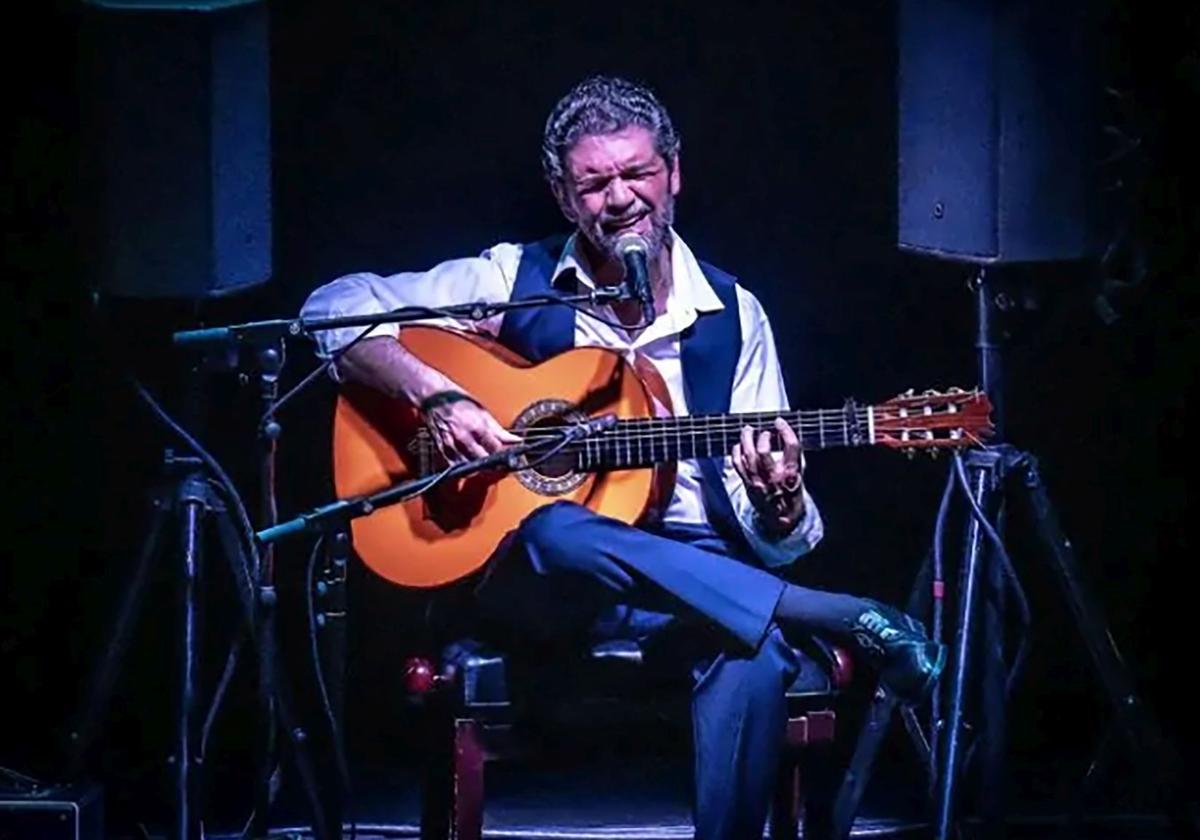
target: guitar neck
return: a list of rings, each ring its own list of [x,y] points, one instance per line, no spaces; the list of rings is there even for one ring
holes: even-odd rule
[[[797,434],[805,451],[874,444],[873,407],[858,407],[852,401],[843,409],[686,416],[682,417],[628,419],[619,421],[615,427],[602,435],[584,440],[580,443],[579,466],[584,469],[606,469],[650,466],[665,462],[728,455],[740,438],[742,429],[749,425],[756,433],[770,431],[772,450],[779,450],[783,447],[774,425],[777,417],[783,417]]]

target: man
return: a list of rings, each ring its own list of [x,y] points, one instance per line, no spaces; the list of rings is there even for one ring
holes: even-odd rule
[[[604,518],[572,503],[556,502],[532,513],[491,561],[477,590],[481,609],[503,613],[539,639],[571,634],[610,616],[659,616],[712,630],[710,648],[692,662],[697,837],[734,838],[761,836],[786,718],[784,692],[796,673],[796,652],[785,639],[813,635],[848,644],[878,666],[882,682],[905,702],[921,702],[943,666],[944,653],[911,618],[871,600],[790,585],[774,573],[811,549],[823,535],[820,514],[803,481],[804,462],[796,434],[781,418],[774,423],[782,451],[773,454],[771,435],[744,429],[728,458],[680,462],[673,495],[659,523],[640,529]],[[504,300],[619,284],[624,274],[617,241],[634,233],[646,243],[655,317],[647,325],[636,301],[577,312],[564,306],[518,310],[484,323],[456,325],[485,332],[533,362],[578,345],[601,345],[651,362],[664,380],[677,413],[786,411],[788,404],[770,325],[757,299],[727,273],[699,262],[673,227],[674,201],[681,187],[680,142],[668,114],[649,89],[620,79],[594,77],[576,86],[554,108],[545,125],[542,163],[554,197],[574,231],[565,241],[497,245],[478,258],[451,260],[423,273],[346,275],[313,292],[302,316],[325,317],[386,311],[395,307]],[[518,441],[455,383],[409,354],[393,339],[394,329],[382,328],[337,359],[337,374],[419,405],[441,452],[450,460],[481,457]],[[350,330],[322,335],[320,351],[330,357],[356,335]]]

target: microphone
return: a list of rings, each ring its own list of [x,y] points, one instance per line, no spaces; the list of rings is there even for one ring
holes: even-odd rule
[[[625,282],[630,295],[642,303],[642,320],[647,326],[655,321],[655,308],[649,280],[648,261],[649,245],[641,235],[634,233],[627,233],[617,237],[615,251],[625,265]]]
[[[615,427],[617,423],[617,416],[611,413],[607,413],[598,417],[579,421],[571,428],[570,433],[575,437],[580,438],[606,431]]]

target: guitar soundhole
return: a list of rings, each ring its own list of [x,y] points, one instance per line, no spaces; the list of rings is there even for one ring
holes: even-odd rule
[[[521,467],[515,474],[519,482],[528,489],[542,495],[564,495],[583,485],[588,475],[577,470],[577,453],[569,448],[559,453],[530,455],[522,458]],[[535,433],[539,429],[548,430],[587,418],[567,401],[548,399],[533,403],[519,415],[514,423],[514,429],[526,434]]]

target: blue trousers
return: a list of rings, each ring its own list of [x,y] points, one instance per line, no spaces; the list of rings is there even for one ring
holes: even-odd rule
[[[694,733],[694,818],[697,838],[704,840],[745,840],[762,836],[786,724],[785,690],[798,674],[798,657],[773,621],[773,612],[785,585],[780,579],[733,556],[731,547],[709,531],[649,533],[602,516],[574,503],[558,502],[531,513],[494,560],[476,592],[482,610],[549,642],[634,623],[651,630],[664,622],[644,621],[647,616],[699,624],[714,641],[690,662],[693,679],[692,722]]]

